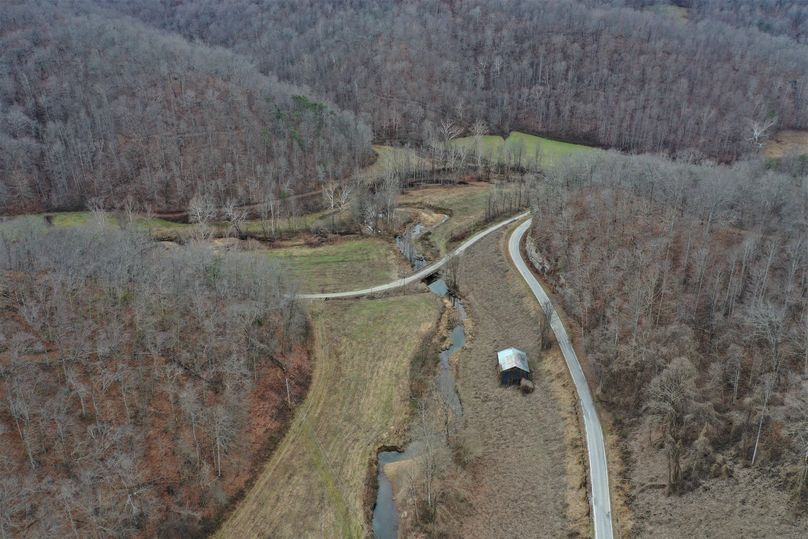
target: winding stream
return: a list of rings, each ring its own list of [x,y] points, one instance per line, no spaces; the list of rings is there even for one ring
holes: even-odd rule
[[[456,324],[451,331],[451,346],[439,354],[436,381],[437,389],[444,400],[449,406],[452,412],[453,421],[457,421],[462,415],[462,407],[456,388],[454,371],[450,364],[450,357],[463,347],[465,340],[464,321],[467,314],[459,298],[451,295],[445,281],[439,278],[428,283],[429,290],[438,296],[450,298],[457,313]],[[377,539],[396,539],[398,535],[399,515],[396,506],[392,483],[385,473],[385,465],[414,458],[418,455],[419,451],[416,443],[409,443],[403,451],[383,451],[378,454],[377,470],[378,491],[373,511],[372,524],[374,535]],[[396,243],[402,253],[410,262],[415,269],[419,269],[426,264],[425,258],[417,251],[415,240],[425,229],[420,224],[416,224],[404,236],[396,238]]]

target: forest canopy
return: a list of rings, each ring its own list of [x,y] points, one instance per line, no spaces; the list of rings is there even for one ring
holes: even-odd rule
[[[422,143],[447,120],[468,134],[482,124],[489,132],[506,134],[513,129],[628,151],[731,160],[759,148],[755,126],[800,129],[808,128],[808,45],[804,45],[804,9],[794,4],[766,3],[753,8],[749,3],[695,1],[669,12],[667,2],[542,0],[503,3],[491,0],[397,2],[247,1],[76,0],[69,2],[14,2],[0,13],[0,104],[0,206],[10,210],[77,209],[98,198],[116,206],[128,194],[154,210],[184,210],[194,194],[209,194],[219,202],[256,203],[313,190],[326,181],[345,179],[370,157],[370,141]]]
[[[637,510],[629,519],[613,511],[622,526],[633,518],[658,534],[653,521],[706,482],[732,478],[732,501],[747,500],[741,488],[787,494],[795,514],[808,510],[808,9],[801,0],[136,0],[5,0],[0,11],[0,536],[204,536],[230,511],[289,424],[311,378],[310,351],[329,354],[350,339],[310,333],[309,319],[330,309],[304,310],[291,275],[329,274],[328,286],[359,289],[354,269],[379,265],[379,282],[441,258],[500,218],[531,210],[533,221],[524,249],[563,312],[607,427],[609,459],[626,459],[613,492]],[[535,327],[542,343],[538,366],[549,358],[549,308],[513,327]],[[423,522],[460,522],[459,513],[436,511],[431,493]],[[462,294],[457,276],[463,257],[451,255],[444,266],[452,293]],[[467,316],[488,315],[471,292]],[[474,470],[472,448],[451,458]],[[448,501],[473,508],[476,495]],[[491,265],[504,257],[490,246]],[[364,494],[372,493],[372,465]]]
[[[0,18],[0,206],[17,211],[43,209],[82,209],[93,199],[116,207],[128,196],[155,210],[184,209],[195,194],[209,194],[222,204],[229,198],[243,204],[311,189],[318,177],[345,177],[370,156],[370,131],[352,115],[312,95],[308,89],[281,82],[273,76],[260,74],[249,61],[221,48],[210,47],[153,29],[124,17],[111,18],[93,14],[74,14],[46,3],[25,2],[3,8]]]
[[[652,156],[626,156],[611,153],[566,164],[534,187],[534,222],[529,249],[557,290],[566,310],[579,324],[582,340],[593,367],[601,398],[626,428],[653,417],[668,461],[668,488],[674,492],[688,491],[710,477],[726,476],[734,466],[765,463],[773,465],[796,500],[805,502],[804,431],[808,417],[799,400],[806,397],[801,381],[808,373],[808,230],[808,191],[804,177],[766,170],[760,163],[738,163],[731,167],[676,163]]]

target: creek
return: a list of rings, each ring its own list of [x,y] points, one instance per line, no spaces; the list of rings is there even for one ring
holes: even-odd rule
[[[451,346],[440,353],[437,359],[438,366],[435,378],[437,391],[452,413],[453,423],[462,417],[462,407],[456,388],[454,370],[450,363],[451,356],[463,347],[465,340],[464,320],[466,319],[466,312],[462,303],[456,296],[452,295],[445,281],[441,277],[427,282],[431,292],[441,297],[449,298],[457,314],[450,332]],[[399,513],[396,505],[393,483],[385,472],[385,466],[397,462],[417,458],[419,454],[418,444],[412,441],[401,451],[383,451],[378,453],[377,470],[377,495],[373,510],[372,525],[374,536],[378,539],[396,539],[398,535]],[[425,258],[418,252],[415,239],[426,230],[419,224],[415,224],[404,236],[396,237],[396,243],[399,249],[415,269],[419,269],[425,265]]]

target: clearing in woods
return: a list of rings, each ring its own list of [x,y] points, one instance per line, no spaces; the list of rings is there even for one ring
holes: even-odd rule
[[[379,445],[402,445],[410,410],[410,362],[423,340],[433,332],[441,311],[441,301],[429,292],[375,300],[330,301],[311,305],[315,348],[314,374],[306,400],[297,410],[289,430],[252,488],[218,532],[218,537],[313,537],[366,536],[370,533],[365,516],[364,496],[369,467]]]
[[[668,4],[657,4],[649,7],[651,11],[661,16],[666,17],[681,22],[687,22],[689,19],[689,12],[688,8],[680,6]]]
[[[397,172],[424,170],[428,169],[431,165],[429,160],[419,156],[415,150],[407,147],[399,147],[380,145],[374,145],[373,149],[377,156],[374,162],[360,173],[360,177],[370,180],[382,177],[388,172],[399,171]]]
[[[133,225],[149,233],[151,237],[162,240],[175,241],[186,241],[198,236],[199,229],[196,224],[179,222],[138,214],[133,217]],[[17,223],[27,220],[34,224],[41,224],[45,222],[45,216],[50,214],[53,226],[58,227],[72,227],[81,226],[92,222],[95,217],[89,210],[79,212],[59,212],[16,216],[12,220]],[[315,223],[323,222],[325,227],[329,222],[326,218],[330,215],[330,211],[321,211],[295,216],[284,217],[277,219],[275,229],[278,234],[289,234],[299,232],[308,232]],[[243,221],[241,228],[243,232],[260,236],[264,236],[269,224],[257,219]],[[214,236],[221,237],[233,235],[229,224],[222,222],[211,223],[211,228]],[[117,216],[111,212],[102,215],[108,225],[117,226]]]
[[[507,140],[500,136],[490,135],[480,137],[479,150],[483,158],[490,162],[511,165],[520,165],[526,168],[551,168],[562,162],[564,158],[575,154],[583,155],[601,150],[587,146],[565,142],[514,131],[509,134]],[[452,143],[467,147],[470,152],[476,152],[478,147],[474,136],[456,138]]]
[[[90,223],[94,218],[93,213],[89,211],[82,211],[80,212],[63,212],[23,215],[13,218],[14,221],[18,221],[29,220],[33,223],[37,224],[44,223],[45,215],[50,215],[52,220],[52,224],[57,227],[72,227],[79,226]],[[188,229],[191,225],[140,215],[134,217],[134,224],[145,229],[154,230],[174,231]],[[103,216],[109,223],[115,223],[115,215],[108,213]]]
[[[764,156],[770,159],[775,159],[789,156],[808,155],[808,130],[784,130],[774,134],[766,144],[763,151]]]

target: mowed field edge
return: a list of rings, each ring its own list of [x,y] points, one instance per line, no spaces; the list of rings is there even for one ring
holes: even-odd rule
[[[254,486],[215,535],[223,537],[355,537],[369,534],[364,503],[365,484],[370,463],[378,446],[403,444],[410,411],[409,392],[410,362],[420,344],[434,329],[441,311],[441,302],[430,292],[412,295],[373,300],[332,301],[311,305],[315,346],[315,364],[312,382],[306,400],[298,409],[286,436],[273,454]]]

